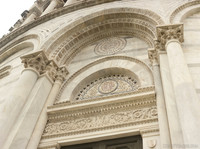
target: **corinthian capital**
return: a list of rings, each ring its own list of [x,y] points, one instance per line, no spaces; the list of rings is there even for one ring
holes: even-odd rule
[[[68,72],[65,66],[58,68],[56,76],[56,80],[58,80],[62,83],[65,79],[68,73]]]
[[[46,73],[52,80],[54,83],[56,76],[58,67],[56,63],[52,60],[50,60],[46,68]]]
[[[42,74],[45,72],[47,64],[49,63],[49,61],[47,57],[44,53],[43,51],[39,51],[37,52],[23,56],[21,57],[22,61],[23,64],[24,62],[24,66],[25,68],[29,68],[33,69],[41,75]]]
[[[183,42],[183,24],[175,24],[175,25],[159,26],[157,28],[157,39],[155,43],[155,47],[157,48],[161,48],[158,50],[164,50],[165,46],[166,43],[170,40],[175,39],[179,41],[179,42]]]
[[[154,49],[148,49],[148,55],[149,59],[152,64],[153,65],[157,65],[158,63],[158,52]]]

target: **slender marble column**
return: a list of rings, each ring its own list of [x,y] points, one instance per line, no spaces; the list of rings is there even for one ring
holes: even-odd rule
[[[150,61],[151,61],[153,69],[154,78],[156,93],[157,106],[158,112],[159,127],[160,131],[161,143],[161,148],[165,148],[166,145],[170,147],[171,149],[171,142],[170,138],[169,125],[167,116],[165,100],[163,90],[161,79],[159,66],[158,61],[157,54],[156,50],[152,49],[148,51]]]
[[[179,119],[177,107],[174,93],[173,88],[170,72],[169,68],[167,54],[165,53],[161,53],[163,54],[159,54],[160,68],[162,80],[164,94],[166,106],[167,113],[169,125],[170,135],[172,145],[172,149],[176,149],[177,148],[176,145],[179,145],[184,144],[182,130]],[[169,145],[167,144],[165,146],[167,149]],[[181,148],[184,149],[184,147]]]
[[[49,5],[42,14],[42,16],[46,14],[51,12],[52,11],[57,7],[61,6],[62,5],[63,7],[64,3],[63,0],[52,0],[50,4]]]
[[[183,25],[179,24],[176,25],[162,26],[157,28],[158,38],[158,39],[163,47],[164,45],[167,52],[167,53],[169,64],[170,71],[175,97],[178,113],[183,135],[184,144],[180,144],[186,148],[190,148],[192,144],[193,145],[200,147],[200,128],[199,130],[200,122],[200,111],[199,109],[200,105],[200,101],[198,98],[188,67],[184,58],[184,56],[182,48],[180,42],[184,41],[183,40]]]
[[[169,40],[166,45],[166,49],[169,61],[169,65],[172,79],[173,80],[173,84],[176,100],[180,120],[183,132],[183,136],[185,145],[192,145],[199,144],[200,146],[200,128],[199,130],[200,122],[200,101],[197,95],[188,67],[185,61],[184,56],[181,45],[180,44],[178,40]]]
[[[55,82],[53,86],[46,102],[40,115],[40,116],[39,120],[38,120],[33,133],[31,138],[27,147],[27,149],[36,149],[38,147],[41,137],[46,125],[48,117],[47,114],[47,108],[48,106],[52,106],[55,101],[57,95],[64,80],[68,73],[65,67],[60,67],[62,68],[59,68],[57,73]]]
[[[0,104],[0,146],[3,147],[3,145],[6,141],[6,139],[7,139],[11,129],[13,126],[20,112],[26,102],[26,100],[30,93],[38,78],[38,74],[35,70],[31,69],[25,69],[22,73],[19,79],[13,88],[10,92],[8,90],[9,97],[6,99],[4,99],[3,103]]]
[[[27,17],[29,18],[25,18],[27,19],[21,24],[24,25],[32,21],[34,21],[37,16],[37,14],[33,12]]]

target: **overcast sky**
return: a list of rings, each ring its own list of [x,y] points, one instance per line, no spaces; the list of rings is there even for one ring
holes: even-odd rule
[[[5,0],[1,2],[0,7],[0,38],[5,34],[8,33],[9,28],[15,24],[15,22],[21,18],[21,14],[24,10],[28,10],[36,0],[11,0],[13,1],[7,0]]]

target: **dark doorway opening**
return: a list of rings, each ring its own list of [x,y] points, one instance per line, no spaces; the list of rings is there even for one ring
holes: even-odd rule
[[[95,142],[83,144],[73,145],[69,146],[61,147],[61,149],[142,149],[142,140],[141,136],[131,136],[133,137],[128,137],[115,139],[99,141],[100,142]]]

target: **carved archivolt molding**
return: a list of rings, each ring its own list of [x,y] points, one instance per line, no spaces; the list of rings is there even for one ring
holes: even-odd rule
[[[99,0],[90,0],[86,2],[84,0],[84,6],[83,3],[78,3],[74,5],[70,5],[59,9],[51,12],[52,13],[48,13],[48,14],[38,18],[34,21],[20,27],[14,31],[8,34],[7,36],[0,39],[0,48],[4,46],[6,44],[11,40],[12,40],[21,34],[29,30],[34,27],[55,18],[60,16],[74,11],[78,9],[81,9],[86,8],[92,6],[99,5],[99,4],[111,2],[115,1],[117,0],[103,0],[105,1]],[[160,16],[153,12],[149,10],[135,9],[131,8],[127,8],[126,11],[130,11],[135,12],[139,14],[142,14],[148,16],[157,22],[157,24],[164,24],[164,23]],[[73,24],[73,26],[75,25],[77,24]]]
[[[62,67],[58,67],[56,63],[52,60],[49,60],[43,51],[37,51],[39,52],[32,53],[21,57],[22,61],[23,64],[24,62],[24,67],[26,68],[30,68],[34,70],[40,75],[47,74],[54,82],[58,77],[58,79],[63,81],[65,76],[69,73],[68,72],[64,66]]]
[[[192,0],[188,2],[187,2],[184,4],[175,9],[171,14],[169,19],[170,23],[174,23],[174,20],[177,15],[182,11],[188,8],[193,6],[198,5],[200,4],[200,1],[198,0]],[[180,22],[178,22],[182,20],[180,19],[178,21],[177,23],[181,23]],[[183,16],[179,17],[180,18],[182,17]]]
[[[7,65],[9,66],[6,66],[0,69],[0,79],[1,79],[9,75],[12,67],[10,66],[12,65]]]
[[[86,66],[82,68],[76,72],[71,76],[64,82],[62,88],[61,86],[60,93],[59,91],[57,98],[57,100],[58,102],[64,90],[71,81],[85,71],[90,68],[100,63],[111,60],[127,60],[131,62],[137,63],[142,65],[147,71],[151,76],[153,80],[152,72],[150,68],[143,62],[137,59],[129,57],[123,56],[112,56],[110,57],[102,58],[102,59],[94,61],[94,62],[89,64]]]
[[[66,40],[59,44],[61,45],[55,49],[54,52],[48,51],[49,54],[49,52],[53,53],[49,56],[51,57],[57,61],[57,62],[62,64],[66,63],[65,61],[70,59],[71,60],[74,56],[74,52],[81,48],[83,48],[83,45],[87,45],[85,43],[91,42],[90,37],[93,37],[91,41],[94,41],[94,37],[102,39],[102,33],[105,37],[106,33],[108,38],[110,35],[114,36],[116,32],[117,28],[121,30],[121,34],[123,31],[125,36],[126,32],[133,32],[136,30],[138,32],[135,32],[136,37],[137,37],[137,33],[140,32],[140,34],[146,33],[147,37],[141,36],[139,34],[139,37],[146,41],[146,39],[150,40],[151,43],[155,37],[155,25],[157,24],[151,24],[144,19],[143,21],[142,18],[138,19],[133,19],[135,15],[136,18],[140,17],[134,14],[122,14],[116,14],[115,15],[111,14],[107,16],[104,14],[105,18],[113,18],[103,21],[99,19],[101,18],[94,18],[94,20],[90,20],[89,22],[84,23],[88,25],[84,28],[73,31],[69,31],[71,32],[64,35],[67,38],[61,38]],[[82,28],[78,26],[77,26],[76,28]],[[90,24],[94,22],[96,23],[94,24]],[[69,34],[68,36],[66,35]],[[109,35],[108,34],[109,31]]]
[[[149,47],[153,47],[154,46],[154,42],[151,37],[147,32],[135,30],[132,28],[128,28],[130,29],[129,31],[126,27],[127,30],[125,30],[118,28],[110,30],[103,31],[96,35],[97,34],[89,35],[91,36],[87,37],[87,40],[80,41],[80,42],[71,47],[70,46],[71,50],[68,50],[70,49],[66,47],[62,49],[62,53],[65,53],[64,57],[63,54],[57,55],[56,60],[62,64],[69,65],[70,63],[76,55],[77,54],[84,48],[90,44],[91,44],[100,40],[105,39],[103,38],[117,37],[120,35],[126,35],[139,38],[139,39],[143,40],[147,43]],[[65,51],[67,52],[64,52]]]

